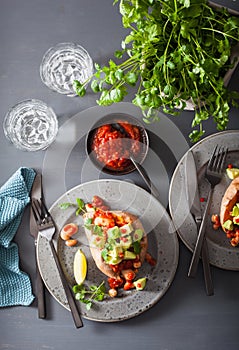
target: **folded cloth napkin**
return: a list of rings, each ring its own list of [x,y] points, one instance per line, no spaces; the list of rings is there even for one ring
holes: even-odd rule
[[[18,305],[30,305],[34,299],[32,292],[30,277],[19,269],[19,257],[17,244],[12,241],[18,229],[25,207],[30,201],[30,196],[29,196],[35,176],[35,171],[30,168],[21,167],[12,176],[0,189],[0,307]]]

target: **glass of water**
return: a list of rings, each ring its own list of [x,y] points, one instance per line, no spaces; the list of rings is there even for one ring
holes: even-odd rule
[[[58,121],[53,109],[48,106],[42,101],[34,99],[30,99],[21,102],[12,107],[8,112],[5,117],[3,125],[4,132],[7,138],[19,149],[29,151],[45,150],[55,139],[58,131]]]
[[[51,48],[47,51],[43,57],[40,67],[40,76],[44,84],[53,90],[59,93],[64,94],[68,96],[76,96],[73,86],[74,79],[83,83],[91,77],[94,71],[93,66],[93,62],[88,52],[81,46],[77,44],[73,43],[60,43],[55,46]]]

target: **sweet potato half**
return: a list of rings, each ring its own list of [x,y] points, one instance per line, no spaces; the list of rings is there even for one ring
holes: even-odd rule
[[[232,220],[231,212],[235,204],[239,202],[239,177],[236,177],[230,184],[226,190],[221,202],[220,215],[220,222],[223,230],[226,232],[226,230],[223,226],[224,223],[228,220]]]
[[[128,212],[120,211],[107,211],[108,213],[112,213],[115,217],[119,217],[121,219],[125,222],[129,223],[133,226],[134,230],[140,229],[144,232],[143,237],[140,242],[141,249],[139,255],[139,259],[142,264],[144,261],[148,246],[148,239],[142,224],[138,217]],[[85,227],[85,232],[90,246],[90,250],[93,258],[99,270],[107,276],[113,278],[119,278],[120,274],[120,271],[115,272],[111,267],[111,266],[104,261],[101,254],[102,249],[96,247],[91,244],[93,235],[94,235],[91,229]],[[89,218],[92,218],[92,213],[85,213],[83,217],[84,221]]]

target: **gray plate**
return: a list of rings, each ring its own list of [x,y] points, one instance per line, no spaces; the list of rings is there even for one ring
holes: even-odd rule
[[[238,247],[232,247],[230,243],[222,229],[214,230],[211,221],[211,214],[220,214],[220,206],[223,195],[231,180],[227,176],[225,171],[222,181],[215,188],[212,200],[212,204],[208,218],[206,233],[211,264],[218,267],[229,270],[239,270],[239,251]],[[186,197],[185,170],[185,163],[186,155],[184,155],[178,164],[171,181],[169,193],[169,204],[171,216],[178,233],[185,245],[192,251],[195,245],[197,234],[196,225],[193,218],[190,214]],[[205,168],[214,148],[216,144],[220,145],[224,145],[228,147],[230,151],[227,156],[226,165],[230,163],[239,168],[239,131],[227,131],[211,135],[194,145],[191,149],[195,159],[198,177],[200,197],[205,198],[205,202],[202,203],[202,211],[204,210],[209,189],[209,185],[204,176]]]
[[[117,180],[97,180],[82,184],[70,190],[58,199],[50,209],[50,211],[55,221],[57,227],[57,231],[55,235],[55,244],[57,245],[59,258],[63,266],[67,278],[71,284],[75,283],[73,275],[73,262],[75,253],[80,247],[86,256],[88,263],[88,267],[87,278],[84,284],[100,284],[103,280],[107,281],[107,277],[100,272],[92,259],[82,225],[82,217],[76,216],[73,207],[66,210],[60,210],[57,204],[70,201],[74,203],[77,197],[81,198],[86,202],[90,202],[93,196],[97,195],[104,199],[111,209],[116,209],[129,211],[139,217],[143,224],[146,231],[149,235],[148,239],[149,243],[149,251],[152,256],[156,258],[157,262],[156,267],[151,267],[146,261],[140,270],[138,277],[147,277],[147,283],[144,291],[121,291],[119,295],[115,298],[108,297],[102,302],[95,303],[91,310],[87,311],[84,304],[78,304],[83,317],[91,320],[105,322],[114,322],[128,319],[140,314],[148,309],[161,299],[168,289],[172,282],[177,268],[179,251],[177,236],[172,226],[172,223],[166,211],[162,205],[146,191],[131,183]],[[37,254],[40,271],[44,281],[49,291],[56,299],[61,304],[69,310],[63,288],[52,257],[48,242],[43,237],[39,237],[37,244]],[[80,225],[79,233],[75,236],[79,240],[79,245],[74,247],[67,247],[59,236],[59,232],[65,223],[74,222]]]

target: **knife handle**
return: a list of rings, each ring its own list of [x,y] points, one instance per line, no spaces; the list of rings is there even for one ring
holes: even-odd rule
[[[208,247],[206,239],[205,238],[203,243],[202,250],[202,262],[203,266],[204,278],[206,290],[207,295],[210,296],[214,294],[214,289],[212,277],[211,272],[210,264],[209,260]]]
[[[36,268],[36,287],[37,291],[38,309],[38,318],[43,319],[45,319],[46,315],[45,306],[45,301],[44,284],[40,274],[38,266]]]
[[[195,277],[197,270],[198,264],[202,249],[205,237],[205,231],[207,219],[208,214],[211,203],[213,189],[210,189],[206,206],[203,216],[199,231],[197,238],[196,244],[194,250],[189,269],[188,273],[188,277]]]
[[[52,240],[49,241],[49,242],[51,249],[59,274],[61,280],[66,296],[71,312],[76,328],[78,328],[83,327],[83,323],[81,318],[80,313],[77,307],[75,298],[73,296],[70,288],[63,271],[61,265],[60,261],[59,261],[57,253]]]

